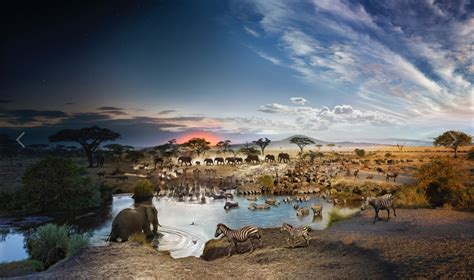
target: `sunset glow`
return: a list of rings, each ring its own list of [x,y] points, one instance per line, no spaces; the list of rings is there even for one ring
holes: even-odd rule
[[[180,144],[184,143],[193,138],[203,138],[205,139],[213,145],[217,145],[217,142],[221,141],[218,136],[211,132],[203,131],[193,131],[182,136],[177,139],[177,143]]]

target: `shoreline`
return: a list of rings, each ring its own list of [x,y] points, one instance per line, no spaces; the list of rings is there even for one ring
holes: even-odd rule
[[[227,254],[225,242],[215,248],[218,257],[211,261],[206,261],[201,258],[191,257],[173,259],[168,254],[134,242],[112,244],[104,247],[90,247],[77,255],[61,262],[44,272],[21,276],[21,278],[36,279],[69,277],[92,278],[134,278],[145,277],[165,279],[194,279],[199,277],[218,278],[251,278],[257,275],[263,279],[279,279],[291,277],[334,279],[346,278],[349,274],[353,278],[411,278],[415,277],[428,278],[447,278],[466,279],[474,277],[474,256],[471,251],[474,246],[474,213],[453,211],[440,209],[398,209],[396,218],[372,224],[373,211],[365,211],[322,231],[311,232],[310,247],[286,248],[286,235],[279,232],[278,228],[262,229],[263,247],[257,249],[251,254],[246,253],[234,254],[229,258],[219,256],[223,253]],[[243,245],[240,250],[246,250]]]

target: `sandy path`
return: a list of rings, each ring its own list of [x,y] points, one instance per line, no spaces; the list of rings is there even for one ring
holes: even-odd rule
[[[285,236],[279,233],[278,229],[267,229],[263,230],[264,246],[251,254],[244,253],[222,258],[209,262],[196,258],[172,259],[165,254],[132,242],[101,247],[90,248],[46,272],[31,275],[29,279],[59,278],[74,278],[91,279],[104,278],[127,279],[142,278],[165,279],[198,279],[204,277],[208,279],[228,278],[249,279],[348,279],[373,278],[380,279],[426,277],[431,278],[474,279],[474,214],[442,210],[398,210],[398,217],[387,222],[383,221],[372,224],[373,211],[367,211],[349,220],[340,223],[325,231],[314,232],[309,248],[286,249]]]

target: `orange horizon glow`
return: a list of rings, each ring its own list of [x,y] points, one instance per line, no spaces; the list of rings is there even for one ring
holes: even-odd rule
[[[193,138],[203,138],[207,141],[212,145],[216,145],[219,141],[221,141],[217,135],[211,132],[205,131],[194,131],[196,132],[191,132],[186,134],[182,136],[177,139],[177,143],[180,144],[184,143]]]

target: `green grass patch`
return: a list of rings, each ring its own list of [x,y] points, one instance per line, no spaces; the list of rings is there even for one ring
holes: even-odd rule
[[[43,264],[39,261],[28,259],[29,260],[25,260],[5,263],[0,263],[0,277],[2,278],[7,277],[11,277],[20,276],[36,272],[39,272],[44,270],[44,268]]]
[[[347,219],[351,217],[351,215],[349,214],[343,214],[341,210],[337,208],[333,208],[329,213],[329,218],[327,226],[330,227],[336,223]]]

